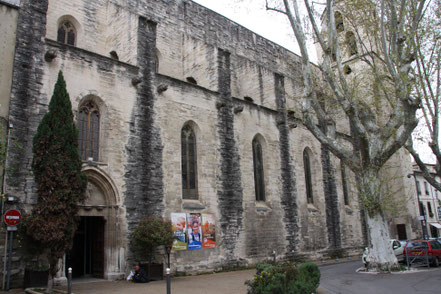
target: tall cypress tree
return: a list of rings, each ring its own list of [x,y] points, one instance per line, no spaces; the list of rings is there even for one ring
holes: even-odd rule
[[[58,270],[57,262],[71,246],[77,225],[78,204],[84,201],[87,182],[86,175],[81,172],[81,161],[78,150],[78,131],[74,123],[71,103],[66,87],[62,72],[60,71],[49,106],[49,110],[40,123],[33,141],[33,159],[32,168],[37,186],[38,200],[32,211],[31,217],[27,227],[27,233],[43,245],[50,267],[50,275],[48,283],[48,289],[52,289],[53,278]]]

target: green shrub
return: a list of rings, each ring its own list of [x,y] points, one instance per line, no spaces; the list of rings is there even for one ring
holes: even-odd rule
[[[174,235],[171,222],[169,220],[165,220],[161,218],[153,217],[144,217],[138,224],[135,228],[133,233],[131,237],[131,243],[132,249],[136,256],[137,262],[143,261],[147,261],[151,262],[154,254],[155,249],[160,246],[171,246],[174,238]]]
[[[255,265],[256,271],[257,274],[261,274],[263,272],[270,272],[272,270],[273,266],[274,265],[266,262],[260,262],[262,263],[258,263]]]
[[[315,292],[319,285],[320,281],[320,271],[317,265],[313,263],[307,262],[302,264],[299,268],[299,270],[298,281],[300,285],[307,287],[306,289],[307,293],[311,293]]]
[[[318,286],[320,278],[320,272],[317,266],[311,263],[306,263],[302,265],[297,269],[296,264],[291,262],[281,262],[276,264],[262,263],[258,263],[256,266],[256,273],[253,279],[245,282],[248,287],[248,294],[309,294],[315,292]]]

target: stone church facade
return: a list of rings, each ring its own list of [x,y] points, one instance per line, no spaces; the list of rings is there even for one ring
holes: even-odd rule
[[[210,10],[190,1],[178,0],[98,0],[92,1],[76,0],[0,1],[3,15],[16,15],[17,26],[8,48],[14,52],[11,74],[11,86],[2,86],[11,93],[2,98],[9,101],[7,117],[11,130],[11,138],[20,144],[9,144],[7,164],[9,171],[2,191],[18,197],[20,208],[29,210],[37,197],[30,167],[32,160],[32,138],[42,117],[46,112],[58,72],[63,71],[80,132],[83,166],[89,180],[88,199],[80,208],[82,241],[90,247],[93,258],[83,252],[75,252],[63,262],[67,264],[79,256],[84,260],[79,266],[83,275],[91,274],[110,279],[122,278],[133,261],[129,248],[129,236],[135,225],[144,216],[170,217],[171,213],[209,213],[215,215],[217,247],[210,249],[176,251],[172,253],[172,272],[202,272],[237,266],[245,266],[270,257],[275,252],[277,258],[316,259],[337,254],[357,255],[366,242],[358,200],[349,170],[342,169],[340,162],[303,127],[299,119],[302,85],[301,64],[298,56]],[[407,225],[409,238],[415,234],[413,225]]]

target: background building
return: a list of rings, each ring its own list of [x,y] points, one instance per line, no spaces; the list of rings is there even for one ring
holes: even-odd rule
[[[421,225],[425,231],[424,234],[429,237],[440,237],[441,235],[440,228],[441,230],[440,217],[440,197],[438,191],[425,180],[420,169],[417,164],[413,164],[413,173],[412,175],[415,181],[416,188],[415,199],[416,203],[419,203],[419,213]],[[435,171],[436,166],[433,164],[427,164],[428,169],[431,173],[436,174]],[[439,178],[436,179],[439,181]]]

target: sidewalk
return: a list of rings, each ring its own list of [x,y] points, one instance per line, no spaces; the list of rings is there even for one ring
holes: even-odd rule
[[[356,293],[360,294],[385,293],[439,293],[441,268],[417,268],[413,271],[404,273],[381,274],[357,273],[356,270],[362,266],[361,260],[353,260],[341,259],[337,261],[329,261],[320,265],[321,279],[319,294],[349,294]],[[252,277],[256,270],[244,270],[239,271],[171,278],[171,294],[246,294],[247,288],[244,282]],[[126,281],[108,281],[96,279],[74,280],[72,289],[74,294],[92,293],[97,294],[166,294],[166,281],[162,280],[143,284],[137,284]],[[8,292],[0,292],[0,294],[13,294],[24,293],[23,289],[12,289]],[[57,289],[66,290],[66,286],[58,286]]]
[[[247,294],[247,287],[244,282],[253,277],[255,270],[243,270],[239,271],[200,275],[196,276],[178,277],[171,279],[171,293],[178,294]],[[98,294],[110,294],[114,293],[135,294],[157,294],[166,293],[166,280],[155,281],[145,284],[137,284],[125,281],[113,281],[115,282],[106,281],[82,283],[74,283],[72,289],[75,294],[91,293]],[[328,293],[320,289],[317,294],[323,294]],[[66,287],[56,287],[60,289],[66,290]]]
[[[252,279],[255,269],[244,270],[211,274],[207,274],[181,277],[173,277],[171,280],[171,293],[176,294],[247,294],[246,280]],[[109,281],[91,278],[93,279],[81,279],[73,281],[72,290],[74,294],[133,294],[159,294],[166,293],[166,280],[161,280],[143,284],[138,284],[124,280],[120,281]],[[24,289],[12,289],[7,292],[0,291],[0,294],[18,294],[24,293]],[[55,289],[66,290],[68,286],[64,285],[62,286],[56,286]],[[335,264],[336,260],[327,261],[327,265]],[[322,294],[328,293],[319,288],[317,293]],[[345,263],[346,259],[341,259],[336,263]],[[319,264],[320,268],[324,264]]]
[[[244,283],[246,279],[251,279],[256,270],[242,270],[244,271],[227,272],[223,273],[171,278],[171,293],[180,294],[204,294],[208,293],[213,294],[245,294],[248,290]],[[74,294],[83,294],[87,293],[102,294],[113,294],[111,293],[126,294],[155,294],[166,293],[166,280],[154,281],[144,284],[138,284],[126,281],[99,281],[83,283],[73,283],[72,290]],[[65,290],[67,287],[56,287],[56,288]]]
[[[247,294],[246,280],[252,279],[255,269],[250,270],[243,270],[228,272],[179,277],[175,277],[171,278],[171,293],[176,294]],[[81,279],[73,281],[72,290],[73,294],[133,294],[159,294],[166,293],[166,279],[143,284],[138,284],[124,280],[116,281],[110,281],[91,278],[93,279]],[[18,294],[24,293],[24,289],[12,289],[7,292],[0,291],[1,294]],[[55,289],[66,290],[68,286],[64,285],[62,286],[56,286]],[[328,293],[319,288],[317,293],[322,294]],[[328,261],[328,264],[334,264],[336,261]],[[341,260],[337,263],[345,262],[345,260]]]

